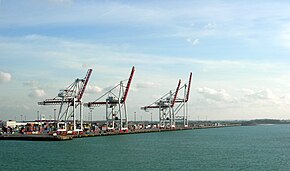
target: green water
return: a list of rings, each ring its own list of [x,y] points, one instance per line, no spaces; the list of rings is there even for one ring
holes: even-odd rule
[[[155,133],[101,137],[97,137],[78,139],[72,141],[54,142],[14,141],[0,141],[0,170],[92,170],[186,170],[290,170],[290,125],[260,125],[262,126],[221,128],[215,129],[192,130],[184,131]]]

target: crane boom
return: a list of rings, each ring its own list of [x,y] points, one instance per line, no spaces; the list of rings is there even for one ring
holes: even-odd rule
[[[135,67],[133,65],[130,76],[128,80],[128,83],[127,83],[125,92],[123,97],[121,101],[121,103],[124,103],[125,102],[129,91],[133,76],[135,71]]]
[[[121,131],[128,130],[128,122],[126,102],[126,98],[127,98],[134,74],[135,70],[135,67],[133,66],[128,80],[126,80],[120,81],[120,83],[116,85],[102,95],[97,99],[95,101],[91,102],[84,103],[84,106],[91,107],[97,107],[103,105],[106,107],[106,124],[108,127],[108,131],[118,129],[121,133]]]
[[[65,103],[69,103],[73,104],[74,99],[72,98],[76,97],[76,102],[80,102],[83,96],[85,89],[87,85],[92,72],[92,69],[89,69],[84,79],[77,79],[69,86],[66,89],[62,90],[61,91],[58,95],[58,96],[52,99],[47,99],[41,102],[38,102],[38,105],[60,105]],[[79,90],[78,87],[81,87]]]
[[[54,99],[46,99],[46,100],[42,102],[38,102],[39,105],[60,105],[62,103],[69,103],[73,101],[73,99],[69,100]]]
[[[190,82],[186,83],[182,86],[181,85],[181,80],[179,80],[178,84],[174,93],[172,93],[173,90],[163,96],[151,104],[147,106],[146,106],[140,108],[146,111],[147,113],[148,109],[154,109],[159,108],[159,120],[160,128],[168,128],[175,129],[176,125],[176,120],[180,119],[178,118],[183,118],[184,123],[184,127],[188,127],[188,117],[187,102],[189,98],[191,84],[192,76],[192,72],[190,72],[189,81]],[[183,116],[177,116],[178,112],[182,110],[180,109],[183,109]],[[184,93],[182,93],[183,97],[181,99],[179,96],[182,89]]]
[[[181,82],[181,80],[179,80],[178,86],[177,86],[174,97],[172,101],[171,107],[173,107],[175,103],[178,93]]]
[[[116,89],[120,84],[114,87],[99,98],[96,100],[92,102],[85,103],[85,107],[86,106],[90,107],[98,105],[114,104],[118,104],[120,99],[120,103],[123,104],[125,103],[129,92],[130,86],[132,82],[135,71],[135,67],[133,66],[128,80],[126,86],[126,88],[122,96],[123,97],[119,97],[118,100],[114,100],[98,101],[101,99],[106,95],[110,94],[111,92],[112,91]]]
[[[150,105],[148,106],[146,106],[140,108],[145,110],[149,108],[165,108],[171,106],[169,107],[174,107],[177,97],[179,89],[180,89],[181,80],[179,80],[175,93],[173,94],[174,96],[172,99],[171,103],[172,104],[168,105],[169,101],[167,99],[165,103],[161,102],[165,100],[162,100],[162,99],[169,95],[169,97],[171,93],[167,93],[167,94],[160,98]],[[171,99],[171,97],[168,98]]]
[[[56,97],[52,99],[47,99],[41,102],[38,102],[39,105],[60,105],[57,118],[55,118],[56,123],[56,127],[58,131],[65,131],[69,130],[76,131],[83,131],[83,121],[82,98],[92,72],[92,69],[88,69],[86,76],[82,79],[78,78],[71,84],[65,89],[60,90],[60,91]],[[77,109],[79,109],[79,121],[77,121]],[[60,125],[60,121],[64,121],[64,125],[62,126]],[[80,122],[80,127],[77,127],[78,122]],[[72,119],[72,123],[70,122]]]
[[[83,85],[77,99],[77,101],[80,101],[81,100],[83,95],[88,82],[92,72],[92,69],[89,69],[87,72],[86,76],[85,76]]]
[[[187,92],[187,93],[185,101],[186,103],[189,99],[189,97],[191,85],[192,76],[192,72],[190,72],[190,74],[188,86],[187,89],[188,87]]]

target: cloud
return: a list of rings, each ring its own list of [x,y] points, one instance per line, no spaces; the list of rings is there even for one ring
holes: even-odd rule
[[[154,9],[150,6],[144,6],[134,5],[131,3],[122,3],[107,1],[103,2],[93,1],[83,2],[71,0],[49,0],[47,1],[39,1],[37,4],[33,1],[29,3],[24,3],[21,14],[24,14],[17,18],[13,15],[8,15],[15,13],[15,15],[20,14],[20,12],[12,8],[11,10],[7,9],[7,17],[1,23],[20,25],[28,25],[51,24],[55,24],[53,25],[61,24],[63,25],[71,23],[91,24],[94,23],[122,23],[122,24],[135,22],[136,23],[146,23],[157,24],[161,22],[159,21],[164,21],[168,18],[167,16],[168,12]],[[15,4],[12,2],[5,2],[11,4]],[[16,3],[21,6],[21,3]],[[154,22],[151,20],[158,21],[158,22]],[[50,7],[53,5],[53,9]],[[47,13],[48,15],[43,15]]]
[[[103,89],[97,86],[87,85],[85,92],[89,94],[94,94],[99,93],[103,91]]]
[[[197,39],[190,38],[185,39],[188,41],[186,42],[188,42],[194,46],[199,44],[199,42],[200,44],[199,39],[195,38]]]
[[[23,86],[26,87],[30,88],[30,93],[27,95],[32,98],[38,98],[43,97],[47,94],[46,93],[42,88],[39,88],[38,83],[38,82],[34,80],[31,80],[23,82]]]
[[[240,99],[243,105],[245,105],[248,107],[250,106],[256,108],[256,109],[260,107],[261,108],[271,108],[272,106],[272,111],[274,108],[274,111],[281,110],[285,112],[289,110],[289,104],[290,96],[286,94],[288,93],[286,92],[280,91],[273,89],[267,88],[263,88],[265,89],[256,90],[246,89],[246,91],[243,90],[244,94],[245,93],[243,97]]]
[[[250,89],[245,88],[241,89],[241,91],[247,94],[248,96],[248,94],[252,94],[256,92],[255,91],[251,89]]]
[[[10,50],[24,51],[26,56],[39,60],[39,59],[52,58],[56,60],[44,61],[52,63],[55,67],[62,68],[66,68],[80,69],[81,67],[86,68],[94,68],[99,71],[104,72],[107,67],[97,65],[97,63],[110,63],[115,60],[118,61],[121,57],[123,63],[142,64],[151,65],[153,59],[155,64],[162,66],[170,64],[188,64],[201,65],[209,69],[222,68],[222,69],[231,67],[235,69],[241,69],[244,71],[246,66],[252,69],[271,71],[277,71],[281,64],[277,63],[257,63],[245,60],[215,60],[209,59],[191,58],[180,56],[164,56],[154,55],[135,53],[130,51],[126,51],[118,46],[112,45],[105,45],[96,43],[92,43],[89,41],[72,41],[72,40],[54,37],[50,37],[39,35],[27,35],[26,37],[14,38],[0,38],[0,42],[4,42],[2,48],[6,53]],[[37,38],[38,37],[42,37],[36,42],[27,40],[27,37]],[[200,42],[189,38],[187,41]],[[28,49],[34,49],[33,52],[26,51]],[[16,57],[13,58],[16,60],[23,60]],[[145,58],[148,60],[139,60],[139,58]],[[175,58],[175,60],[168,60],[168,58]],[[107,69],[106,73],[113,71]],[[70,57],[70,61],[66,59]],[[36,45],[38,49],[35,49]]]
[[[151,82],[141,82],[136,84],[136,88],[139,88],[137,89],[142,88],[156,88],[160,87],[160,84]]]
[[[29,97],[34,98],[44,97],[46,94],[44,90],[42,89],[37,88],[33,89],[29,94]]]
[[[207,23],[209,24],[205,25],[204,29],[205,27],[205,29],[214,30],[218,27],[217,26],[215,23]]]
[[[204,98],[215,101],[220,102],[234,102],[234,100],[224,89],[218,90],[213,89],[205,87],[203,88],[198,88],[197,91],[198,93],[202,94]]]
[[[12,77],[10,73],[8,73],[0,71],[0,83],[5,83],[11,81],[11,79]]]
[[[275,100],[279,99],[273,92],[271,89],[267,88],[268,89],[259,90],[257,91],[249,89],[243,89],[243,90],[246,94],[244,98],[245,98],[246,101],[259,100]]]

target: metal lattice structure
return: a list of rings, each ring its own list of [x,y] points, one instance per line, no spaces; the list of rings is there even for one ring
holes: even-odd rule
[[[77,79],[70,85],[66,88],[60,91],[56,97],[52,99],[47,99],[41,102],[38,102],[39,105],[60,105],[56,121],[57,123],[57,130],[60,131],[66,131],[70,130],[77,131],[83,131],[83,105],[82,98],[92,72],[92,69],[88,69],[86,76],[82,79]],[[76,117],[78,112],[79,114],[79,123],[77,123]],[[72,124],[70,123],[72,120]]]
[[[180,120],[182,119],[184,123],[184,126],[187,127],[188,123],[188,115],[187,104],[189,97],[191,83],[192,73],[190,73],[189,82],[181,86],[181,80],[179,80],[177,87],[175,91],[171,90],[166,94],[149,105],[140,108],[148,112],[148,109],[152,109],[157,108],[159,109],[159,122],[160,128],[175,128],[176,126],[176,120]],[[181,99],[178,95],[183,91],[183,95]],[[178,115],[181,110],[182,108],[183,110],[183,115]]]
[[[188,127],[188,103],[190,92],[192,76],[192,73],[190,73],[189,79],[188,83],[186,83],[181,87],[180,87],[179,91],[183,92],[183,96],[179,96],[183,98],[181,98],[177,97],[176,102],[177,105],[176,106],[174,110],[175,114],[176,112],[175,118],[176,116],[175,120],[182,120],[183,122],[184,127]],[[182,110],[183,114],[178,115]]]
[[[129,91],[132,80],[134,75],[135,69],[135,67],[133,66],[128,80],[119,81],[121,82],[115,86],[101,96],[99,98],[92,102],[85,103],[85,106],[92,108],[93,107],[98,107],[102,105],[106,105],[106,117],[107,129],[112,130],[127,130],[128,128],[128,121],[127,114],[126,101]]]
[[[171,90],[166,94],[151,104],[140,108],[148,112],[148,109],[152,109],[157,108],[159,109],[159,127],[162,128],[170,127],[171,128],[175,127],[175,121],[174,110],[175,100],[176,100],[179,88],[180,88],[181,80],[179,80],[176,90],[173,94],[172,90]]]

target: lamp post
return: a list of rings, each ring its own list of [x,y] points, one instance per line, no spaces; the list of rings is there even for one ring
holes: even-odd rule
[[[93,116],[93,108],[90,108],[90,116],[91,114],[90,119],[90,120],[92,124]]]
[[[54,121],[56,121],[56,109],[54,109]]]

